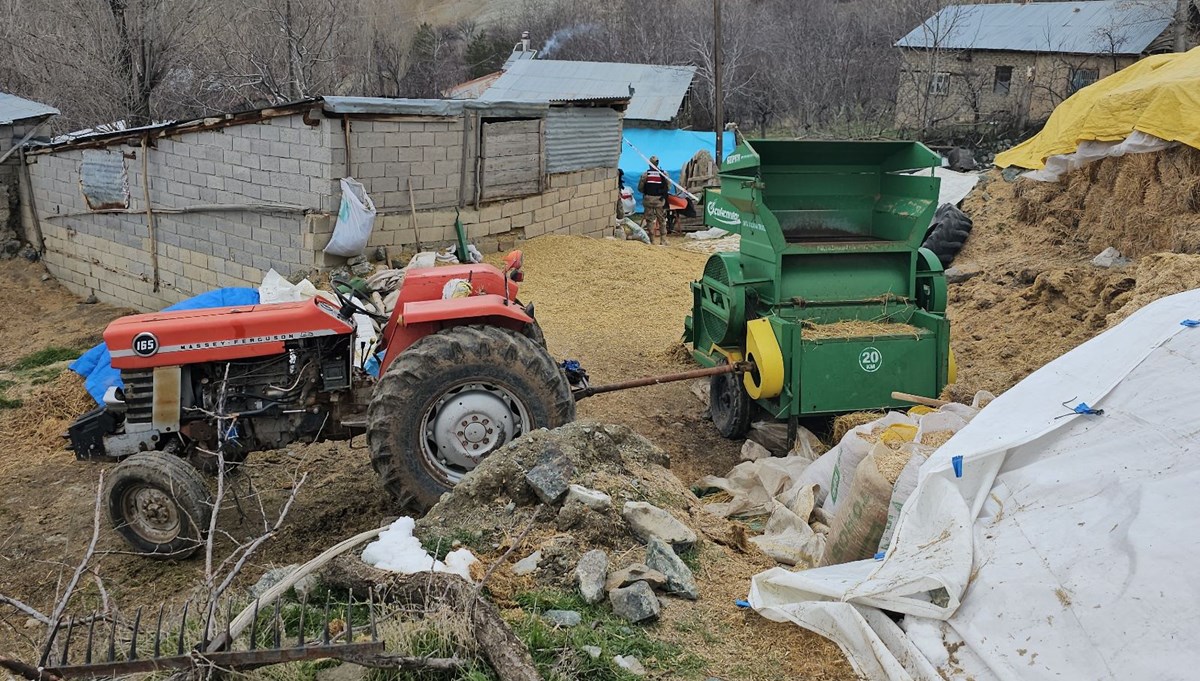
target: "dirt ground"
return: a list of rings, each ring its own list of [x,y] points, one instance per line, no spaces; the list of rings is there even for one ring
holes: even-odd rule
[[[1113,228],[1078,234],[1064,227],[1071,202],[1048,213],[1033,208],[1076,191],[1098,216],[1101,197],[1069,184],[1020,188],[990,172],[964,205],[976,228],[955,266],[976,276],[949,289],[952,341],[959,365],[959,381],[947,393],[965,399],[981,388],[1001,393],[1029,373],[1160,296],[1200,286],[1200,255],[1140,251],[1131,266],[1106,270],[1089,264]],[[84,305],[52,281],[43,281],[43,267],[17,260],[0,263],[0,379],[13,382],[4,396],[24,400],[22,407],[0,409],[0,562],[0,592],[48,612],[91,536],[94,495],[104,464],[76,461],[57,438],[75,414],[91,405],[71,373],[35,378],[7,369],[15,360],[46,347],[83,348],[97,341],[106,323],[124,311],[103,305]],[[522,302],[533,302],[553,355],[581,361],[596,385],[690,367],[674,353],[692,299],[687,283],[700,275],[706,255],[679,249],[572,237],[543,237],[524,244],[527,279],[521,290]],[[308,476],[282,529],[255,557],[240,580],[247,585],[271,567],[304,561],[337,540],[372,527],[396,513],[378,486],[361,438],[352,443],[311,445],[252,455],[243,475],[230,480],[239,503],[223,508],[219,524],[227,534],[216,553],[227,552],[234,540],[262,533],[262,507],[272,519],[302,474]],[[670,602],[654,635],[685,644],[708,662],[714,674],[731,679],[846,679],[854,676],[832,643],[791,626],[773,624],[732,605],[745,594],[749,577],[768,565],[714,544],[706,548],[699,603]],[[672,471],[686,484],[704,475],[724,475],[738,460],[739,444],[720,439],[685,382],[590,398],[579,405],[580,418],[628,425],[670,454]],[[99,605],[102,595],[123,610],[182,600],[204,576],[203,559],[164,564],[125,554],[123,542],[102,522],[97,569],[85,577],[81,610]],[[0,607],[0,649],[28,659],[43,632],[8,607]],[[1173,221],[1166,237],[1136,242],[1191,250],[1190,223]],[[1167,167],[1142,161],[1147,196],[1155,196]],[[1146,232],[1170,221],[1171,216],[1153,215],[1137,225]],[[1177,204],[1185,218],[1196,207],[1190,199]]]

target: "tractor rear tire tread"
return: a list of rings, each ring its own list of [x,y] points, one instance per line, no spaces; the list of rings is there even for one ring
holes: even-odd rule
[[[124,459],[112,471],[106,483],[105,495],[109,518],[114,528],[131,547],[146,557],[163,560],[182,560],[193,554],[201,545],[210,523],[212,510],[212,498],[201,473],[178,456],[164,452],[143,452]],[[135,532],[124,517],[121,498],[129,487],[140,483],[155,487],[174,500],[181,527],[176,539],[166,544],[153,543]]]
[[[368,410],[368,441],[373,465],[387,491],[400,506],[424,512],[452,487],[430,474],[423,464],[421,422],[428,408],[453,383],[475,378],[508,382],[515,396],[521,399],[532,422],[530,429],[559,427],[575,419],[575,403],[565,376],[546,350],[524,334],[501,327],[472,325],[454,327],[426,336],[402,352],[380,378]]]

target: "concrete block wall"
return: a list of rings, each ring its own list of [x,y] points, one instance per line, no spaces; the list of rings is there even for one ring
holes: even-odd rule
[[[44,259],[50,271],[75,293],[138,309],[157,309],[215,287],[256,286],[271,267],[286,276],[342,263],[322,252],[332,234],[341,197],[338,181],[347,171],[343,120],[322,118],[312,127],[298,114],[200,132],[187,132],[156,140],[148,154],[151,202],[155,210],[160,289],[154,290],[150,239],[143,195],[141,147],[137,138],[114,142],[99,153],[122,154],[129,193],[128,208],[113,212],[90,211],[81,191],[79,170],[85,150],[61,148],[31,155],[30,176],[46,247]],[[350,164],[354,176],[365,183],[379,210],[369,246],[412,251],[418,242],[426,249],[454,244],[454,220],[461,182],[463,119],[412,117],[351,121]],[[598,236],[610,230],[617,185],[617,168],[597,168],[548,176],[544,193],[473,207],[474,170],[468,162],[468,193],[461,216],[469,237],[483,251],[507,250],[520,240],[550,233]],[[413,230],[406,178],[413,177],[418,229]],[[34,218],[26,205],[21,219],[28,230]]]
[[[459,205],[462,180],[464,117],[414,117],[406,119],[350,120],[350,174],[364,185],[380,213],[410,211],[408,179],[412,180],[412,198],[418,210]],[[467,154],[467,202],[473,197],[474,175],[474,144],[469,141],[471,148]]]
[[[469,239],[485,253],[511,249],[520,240],[548,234],[571,234],[589,236],[603,236],[612,230],[613,208],[617,190],[617,169],[599,168],[549,176],[549,187],[546,192],[518,199],[482,205],[479,210],[469,207],[461,210],[460,215]],[[423,248],[444,247],[455,243],[455,213],[452,208],[417,212],[417,234],[413,231],[411,214],[378,215],[368,248],[381,247],[397,250],[414,250],[418,235]]]
[[[160,290],[154,292],[149,237],[143,192],[140,141],[134,140],[109,146],[110,153],[124,153],[129,192],[128,213],[90,213],[79,186],[79,167],[84,150],[65,150],[31,156],[30,174],[46,246],[44,259],[51,272],[74,292],[141,309],[156,309],[219,286],[257,286],[268,269],[274,268],[286,276],[294,270],[315,268],[317,256],[312,236],[322,216],[334,211],[340,194],[333,193],[334,123],[324,119],[315,128],[296,115],[156,140],[148,155],[151,202],[156,212]],[[33,220],[26,206],[24,223]]]

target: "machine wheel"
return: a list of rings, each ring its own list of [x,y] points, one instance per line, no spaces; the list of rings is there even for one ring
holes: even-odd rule
[[[109,518],[116,530],[134,550],[151,558],[164,559],[184,559],[197,550],[209,525],[212,509],[211,497],[200,473],[183,460],[173,455],[159,452],[146,452],[131,456],[116,466],[107,482],[106,493]]]
[[[525,335],[497,326],[466,326],[447,329],[423,338],[400,354],[380,379],[368,411],[368,440],[374,468],[395,501],[424,512],[492,451],[534,429],[558,427],[575,419],[575,405],[567,379],[547,352]]]
[[[741,374],[721,374],[710,377],[710,413],[714,424],[721,435],[729,439],[737,439],[742,437],[749,431],[751,407],[752,402],[742,385]]]

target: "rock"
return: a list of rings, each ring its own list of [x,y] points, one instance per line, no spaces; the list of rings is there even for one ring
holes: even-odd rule
[[[552,447],[546,451],[541,461],[525,474],[525,479],[539,499],[544,503],[552,504],[557,502],[567,493],[570,483],[570,479],[575,473],[574,465],[560,450]]]
[[[616,589],[609,592],[608,596],[610,604],[615,614],[633,623],[656,619],[660,612],[660,604],[651,587],[646,582],[640,581],[628,587]]]
[[[51,275],[47,274],[43,274],[40,278],[42,282],[46,282],[51,280],[52,279]]]
[[[386,262],[388,258],[387,248],[382,247],[378,247],[373,251],[373,255],[372,259],[376,262]]]
[[[515,502],[510,501],[504,508],[505,512],[510,514],[514,512],[516,507]]]
[[[7,256],[16,256],[20,251],[22,246],[22,242],[16,239],[12,239],[5,242],[3,246],[3,253]]]
[[[582,616],[579,612],[566,610],[549,610],[542,613],[542,618],[557,627],[571,627],[578,626],[582,621]]]
[[[375,273],[375,266],[364,259],[364,261],[350,266],[351,273],[357,277],[365,277]]]
[[[963,283],[981,273],[977,270],[963,270],[957,267],[952,266],[944,271],[945,276],[947,283],[954,284]]]
[[[536,570],[542,557],[541,551],[539,550],[514,564],[510,572],[517,576],[522,576],[530,574]]]
[[[82,302],[82,304],[93,305],[99,303],[98,299],[93,292],[86,298]]]
[[[31,246],[28,245],[21,249],[19,255],[30,262],[37,262],[40,258],[40,253]]]
[[[339,280],[347,282],[351,279],[351,276],[349,267],[344,266],[341,266],[330,269],[329,273],[330,281],[339,281]]]
[[[29,629],[34,629],[39,627],[44,626],[38,619],[31,617],[26,619],[24,624],[24,628]]]
[[[595,549],[584,554],[579,561],[575,570],[576,580],[582,598],[589,604],[599,603],[605,597],[608,566],[608,556],[603,550]]]
[[[746,440],[741,449],[741,461],[756,461],[760,459],[770,457],[771,453],[766,447],[752,440]]]
[[[634,535],[644,542],[654,535],[672,545],[675,551],[683,551],[691,548],[696,542],[696,533],[664,510],[646,502],[629,501],[625,503],[622,514]]]
[[[343,663],[334,667],[318,670],[315,675],[315,681],[358,681],[366,676],[367,669],[359,665],[350,663]]]
[[[346,260],[346,265],[351,267],[368,262],[367,258],[365,254],[361,254],[356,256],[351,257]]]
[[[698,600],[699,592],[693,575],[691,571],[670,546],[656,537],[652,537],[649,541],[647,548],[646,564],[652,569],[662,573],[666,577],[668,593],[681,596],[691,600]]]
[[[580,485],[572,484],[568,487],[567,501],[576,500],[593,510],[602,512],[607,510],[612,507],[612,500],[610,496],[600,491],[589,489]]]
[[[624,656],[618,655],[613,657],[613,662],[619,667],[629,673],[638,676],[645,676],[646,670],[639,660],[635,657],[631,656]]]
[[[1122,267],[1132,263],[1131,259],[1122,256],[1120,252],[1113,247],[1108,247],[1098,255],[1091,261],[1093,266],[1104,268]]]
[[[592,659],[598,659],[602,653],[602,649],[596,646],[583,646],[582,650],[589,655]]]
[[[645,581],[654,589],[659,589],[667,586],[667,578],[664,574],[645,565],[635,563],[623,569],[611,573],[606,581],[604,586],[606,590],[611,590],[624,587],[639,581]]]

